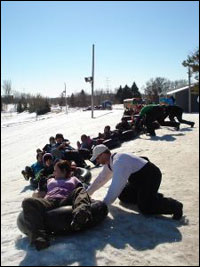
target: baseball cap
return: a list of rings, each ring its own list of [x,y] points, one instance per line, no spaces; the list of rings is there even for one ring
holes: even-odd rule
[[[93,150],[93,154],[91,159],[89,160],[93,161],[96,160],[97,157],[101,154],[107,150],[109,150],[108,147],[102,144],[95,146]]]

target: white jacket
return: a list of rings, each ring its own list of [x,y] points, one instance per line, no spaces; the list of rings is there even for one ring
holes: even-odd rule
[[[144,167],[148,161],[144,159],[134,155],[131,153],[117,153],[110,157],[110,169],[107,164],[103,166],[103,168],[93,183],[88,187],[87,191],[89,195],[91,195],[97,190],[101,187],[112,178],[112,181],[107,193],[103,201],[104,202],[108,205],[109,205],[115,201],[115,200],[120,194],[124,188],[131,174],[133,174],[138,171]]]

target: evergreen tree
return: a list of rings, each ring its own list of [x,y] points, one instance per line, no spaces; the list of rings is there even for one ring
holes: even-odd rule
[[[141,97],[141,95],[139,91],[139,89],[136,84],[135,82],[134,82],[131,88],[131,90],[133,94],[133,96],[134,98]]]
[[[76,106],[75,105],[75,98],[73,93],[72,93],[69,101],[69,105],[72,107]]]
[[[126,85],[125,86],[123,89],[123,92],[122,97],[123,95],[122,99],[123,97],[122,101],[122,103],[124,99],[131,98],[133,97],[133,94],[130,87]]]
[[[123,99],[122,94],[123,92],[121,84],[118,90],[117,89],[116,98],[120,101],[118,102],[123,103]]]
[[[81,90],[80,97],[79,96],[80,100],[79,98],[80,103],[79,106],[81,107],[85,107],[86,105],[86,95],[84,91],[85,90]]]
[[[17,104],[17,112],[20,113],[24,111],[24,108],[23,110],[21,99]]]
[[[183,66],[186,67],[190,67],[190,68],[192,72],[195,76],[195,78],[198,82],[199,80],[199,47],[192,55],[188,55],[187,60],[184,60],[182,63]]]

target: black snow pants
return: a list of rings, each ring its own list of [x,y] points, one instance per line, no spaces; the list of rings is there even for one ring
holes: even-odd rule
[[[161,126],[178,127],[179,125],[180,124],[174,121],[166,121],[164,120],[166,116],[166,115],[163,108],[159,106],[155,106],[148,112],[146,114],[145,125],[146,123],[147,130],[150,134],[155,135],[155,128],[153,122],[158,121]]]
[[[174,118],[176,117],[179,122],[183,124],[186,124],[192,126],[194,123],[190,121],[184,120],[182,119],[183,111],[184,110],[179,109],[181,110],[178,110],[175,112],[171,114],[169,114],[169,118],[171,122],[172,120],[172,122],[176,120]]]
[[[169,198],[165,198],[162,194],[158,193],[159,185],[160,187],[161,179],[162,175],[160,169],[152,163],[148,162],[143,168],[129,177],[128,182],[123,190],[119,196],[119,198],[122,202],[127,203],[137,204],[140,211],[144,214],[173,214],[175,211],[176,200]]]

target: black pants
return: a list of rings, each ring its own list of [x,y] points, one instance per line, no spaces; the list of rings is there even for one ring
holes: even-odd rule
[[[24,214],[24,220],[28,230],[28,234],[29,238],[32,243],[36,237],[40,235],[44,235],[46,231],[45,228],[45,212],[61,206],[72,205],[73,211],[72,213],[73,215],[79,212],[80,209],[87,209],[89,213],[90,211],[91,213],[91,201],[89,196],[83,187],[77,187],[71,194],[67,199],[61,199],[49,200],[41,198],[35,198],[33,197],[24,199],[22,203],[22,206]]]
[[[147,131],[151,134],[155,134],[155,128],[153,122],[158,121],[161,126],[165,126],[174,127],[180,126],[178,125],[180,124],[174,121],[166,121],[164,120],[164,116],[159,116],[159,114],[151,113],[147,114],[146,113],[145,125],[146,123]]]
[[[84,148],[80,149],[78,151],[81,156],[84,160],[88,160],[92,157],[92,153],[91,150]]]
[[[129,177],[128,182],[123,190],[120,195],[119,198],[122,202],[129,203],[137,204],[140,211],[144,214],[173,214],[175,210],[174,205],[176,200],[170,198],[166,198],[161,194],[157,192],[160,186],[162,174],[157,166],[150,162],[148,162],[143,168]]]
[[[171,115],[173,114],[169,115],[170,122],[171,121],[175,121],[174,117],[175,118],[176,117],[180,123],[185,124],[192,126],[193,124],[193,122],[185,120],[182,119],[182,116],[183,112],[181,111],[179,112],[175,115],[176,114]]]
[[[72,151],[65,151],[63,154],[62,159],[70,161],[74,161],[78,167],[83,167],[83,169],[86,165],[86,164],[82,156],[79,152],[80,151],[74,150],[70,150]]]

